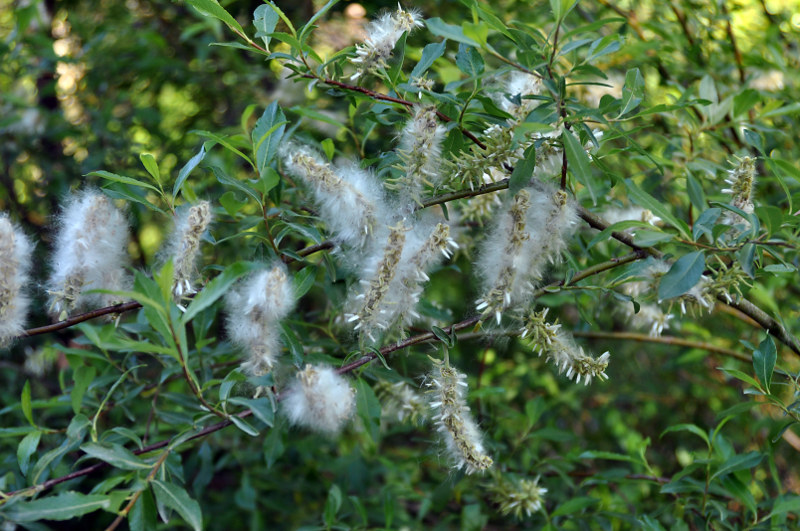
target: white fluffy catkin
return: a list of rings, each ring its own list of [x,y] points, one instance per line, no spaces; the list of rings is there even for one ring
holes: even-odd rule
[[[303,427],[328,435],[336,435],[352,416],[355,404],[355,392],[346,379],[329,366],[313,366],[309,364],[297,373],[296,377],[289,385],[281,402],[283,410],[292,424]]]
[[[543,276],[548,265],[557,262],[566,248],[568,239],[574,230],[577,218],[575,207],[565,192],[537,182],[534,186],[520,190],[513,199],[507,211],[500,214],[495,226],[483,243],[477,266],[485,287],[483,297],[477,301],[477,309],[482,312],[484,319],[494,315],[499,325],[504,310],[527,302]]]
[[[441,168],[441,144],[446,134],[446,128],[438,122],[435,106],[418,106],[415,110],[413,116],[406,124],[401,133],[397,153],[402,161],[405,174],[401,181],[401,195],[407,196],[417,203],[421,203],[421,191],[425,185],[435,187],[441,184],[443,175]]]
[[[470,413],[470,409],[466,404],[465,396],[467,387],[465,375],[459,372],[445,361],[435,360],[433,371],[428,380],[427,385],[429,389],[430,405],[435,414],[432,419],[444,441],[446,450],[454,468],[459,469],[463,467],[467,474],[484,471],[492,466],[493,460],[486,454],[482,441],[482,435]]]
[[[349,79],[354,80],[385,67],[387,61],[391,56],[396,43],[404,32],[410,32],[417,27],[421,26],[422,22],[418,11],[412,10],[405,11],[398,5],[397,11],[393,13],[385,13],[367,25],[365,41],[356,45],[356,57],[351,58],[351,62],[356,65],[357,70]]]
[[[339,168],[334,168],[314,150],[307,146],[295,144],[289,144],[282,149],[285,166],[290,173],[302,179],[310,187],[320,214],[335,238],[341,242],[356,247],[362,247],[378,224],[378,217],[387,215],[382,186],[370,172],[362,169],[355,164],[346,164]]]
[[[29,275],[33,245],[24,233],[13,225],[5,213],[1,213],[0,218],[0,348],[8,345],[14,337],[23,332],[30,301],[26,293],[27,288],[30,282]]]
[[[67,200],[59,219],[59,229],[55,239],[52,271],[47,287],[50,298],[49,314],[61,320],[65,319],[72,310],[90,305],[107,306],[121,302],[118,296],[106,294],[87,294],[86,291],[99,289],[122,291],[130,289],[130,277],[125,268],[129,261],[127,250],[129,239],[129,227],[124,215],[108,198],[97,191],[89,190],[74,195]]]
[[[246,373],[254,375],[264,374],[272,370],[280,353],[279,322],[291,312],[295,304],[295,297],[292,283],[283,264],[278,264],[272,267],[253,274],[229,294],[226,299],[228,333],[232,342],[246,351],[249,359],[241,365]]]
[[[199,250],[201,237],[206,230],[212,219],[211,204],[207,201],[201,201],[185,209],[176,216],[174,230],[169,239],[167,250],[167,258],[173,259],[173,296],[177,300],[196,292],[193,285],[193,281],[195,274],[195,261]]]

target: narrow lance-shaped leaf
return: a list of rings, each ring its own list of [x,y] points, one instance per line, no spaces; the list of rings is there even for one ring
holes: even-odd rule
[[[699,281],[705,268],[705,257],[703,251],[696,251],[683,256],[675,262],[667,273],[660,279],[658,291],[658,298],[661,300],[669,299],[683,295],[690,291]]]
[[[753,363],[755,374],[761,383],[765,390],[769,393],[772,376],[777,358],[777,352],[775,344],[771,336],[767,334],[767,337],[759,344],[758,348],[753,351]]]

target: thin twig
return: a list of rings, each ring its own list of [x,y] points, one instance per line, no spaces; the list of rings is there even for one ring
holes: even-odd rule
[[[360,86],[352,85],[328,78],[322,78],[310,73],[305,73],[300,77],[317,80],[318,82],[333,86],[345,90],[361,93],[368,96],[373,99],[395,103],[403,105],[407,107],[413,107],[416,103],[406,100],[386,95]],[[472,133],[464,128],[459,128],[462,134],[468,138],[480,148],[484,149],[487,147]],[[436,114],[439,119],[449,123],[455,121],[448,116],[437,110]]]
[[[655,343],[701,349],[712,352],[735,358],[742,361],[748,362],[752,361],[751,357],[735,350],[719,346],[709,343],[690,340],[672,336],[662,336],[654,337],[646,334],[627,332],[574,331],[571,334],[576,337],[581,337],[595,339],[624,340],[629,340],[641,342]]]

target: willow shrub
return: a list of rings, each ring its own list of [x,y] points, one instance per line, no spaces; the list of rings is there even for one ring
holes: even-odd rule
[[[768,528],[796,525],[800,501],[793,461],[798,448],[797,307],[798,180],[796,27],[758,2],[697,6],[645,2],[633,8],[555,0],[535,8],[509,3],[503,10],[467,0],[435,17],[406,5],[371,15],[355,45],[337,49],[317,34],[335,32],[360,6],[328,3],[302,25],[272,3],[259,6],[246,24],[213,0],[187,0],[200,19],[223,24],[234,41],[219,43],[253,59],[264,80],[278,75],[296,105],[248,104],[236,127],[186,133],[196,152],[176,173],[158,162],[164,151],[141,152],[142,168],[98,168],[64,201],[47,248],[41,290],[30,280],[32,237],[9,216],[0,217],[0,332],[21,379],[11,384],[19,400],[4,407],[1,517],[7,527],[40,528],[48,521],[81,519],[81,525],[152,529],[159,526],[348,528],[528,526],[554,528]],[[150,220],[169,233],[159,252],[141,268],[129,262],[129,220]],[[25,358],[59,355],[62,364],[34,378]],[[25,331],[26,321],[50,313],[54,323]]]

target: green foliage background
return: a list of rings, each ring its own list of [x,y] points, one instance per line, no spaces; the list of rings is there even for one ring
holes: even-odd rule
[[[162,282],[139,273],[136,289],[162,303],[167,319],[187,325],[186,355],[207,399],[230,414],[255,406],[262,413],[202,437],[185,440],[220,420],[202,410],[173,357],[146,353],[146,344],[180,348],[155,332],[147,311],[129,312],[117,325],[96,319],[56,333],[19,339],[0,359],[0,491],[5,495],[0,518],[39,529],[42,510],[91,528],[109,525],[135,492],[144,492],[127,519],[132,529],[193,525],[208,528],[464,528],[764,528],[796,526],[800,502],[797,469],[797,352],[778,341],[773,385],[752,379],[770,348],[763,329],[738,310],[719,303],[714,312],[685,316],[662,344],[633,335],[615,305],[633,303],[616,288],[635,274],[643,259],[558,289],[537,299],[593,352],[611,351],[610,382],[578,387],[514,337],[464,332],[450,358],[470,379],[469,399],[499,473],[506,479],[541,477],[546,509],[522,521],[501,514],[487,489],[495,476],[467,476],[447,468],[431,426],[379,421],[380,404],[371,388],[378,380],[418,382],[442,347],[433,341],[400,350],[358,371],[359,412],[353,425],[335,440],[290,429],[266,402],[248,403],[253,387],[235,370],[241,356],[226,340],[218,298],[248,266],[234,263],[271,259],[275,247],[296,260],[289,269],[310,288],[286,324],[287,359],[325,361],[337,366],[356,348],[354,338],[336,323],[351,277],[326,251],[300,256],[299,250],[325,241],[325,228],[306,207],[306,194],[273,159],[260,173],[232,150],[253,154],[252,129],[265,109],[285,113],[286,132],[373,165],[383,179],[393,174],[395,134],[408,115],[404,107],[307,79],[282,79],[281,59],[257,52],[220,20],[183,3],[89,1],[0,5],[0,207],[38,239],[35,278],[46,279],[53,216],[66,193],[91,184],[128,203],[135,234],[129,250],[138,268],[153,274],[156,253],[169,227],[173,184],[186,163],[204,147],[205,158],[176,191],[177,204],[203,197],[214,202],[217,220],[203,248],[202,277],[222,279],[205,291],[213,302],[185,321],[164,294]],[[488,95],[514,63],[552,76],[551,93],[561,94],[569,121],[586,142],[591,127],[605,128],[602,147],[592,155],[588,174],[579,175],[571,160],[570,189],[584,207],[601,215],[607,207],[634,204],[651,209],[665,221],[649,235],[668,259],[703,250],[709,268],[715,255],[753,273],[741,292],[796,336],[798,329],[797,239],[800,180],[796,135],[800,110],[797,2],[578,2],[475,2],[467,0],[424,6],[428,26],[408,37],[401,64],[396,57],[384,79],[369,78],[364,86],[411,100],[417,96],[403,88],[425,45],[447,37],[446,52],[429,69],[439,110],[476,135],[504,119]],[[756,195],[758,226],[750,237],[726,246],[697,230],[701,214],[728,198],[720,191],[734,156],[756,156],[759,179]],[[444,328],[474,314],[472,302],[479,294],[471,273],[471,249],[468,245],[455,261],[435,272],[425,294],[425,315]],[[570,244],[569,258],[549,275],[556,282],[630,252],[619,242],[584,225]],[[325,60],[357,41],[357,24],[342,2],[319,18],[305,45]],[[154,185],[139,159],[142,153],[153,154],[166,193],[89,174],[102,170]],[[259,2],[232,2],[224,5],[253,42],[261,43],[251,20]],[[485,70],[472,80],[457,64],[458,43],[474,43]],[[112,465],[42,492],[25,489],[99,462]],[[323,5],[312,2],[279,6],[298,29]],[[532,129],[559,121],[561,109],[547,98],[528,120]],[[454,126],[444,151],[454,161],[473,146]],[[346,82],[351,70],[343,54],[318,73]],[[38,291],[29,326],[47,325],[44,296]],[[131,456],[128,451],[167,439],[172,449]],[[550,61],[558,11],[564,13],[555,61]],[[299,55],[275,34],[269,51]],[[466,226],[464,241],[479,241],[482,226]],[[363,3],[368,17],[395,4]],[[164,491],[178,492],[176,504],[164,506]],[[98,511],[83,515],[74,508],[85,502]],[[278,384],[290,376],[289,367],[274,376]]]

